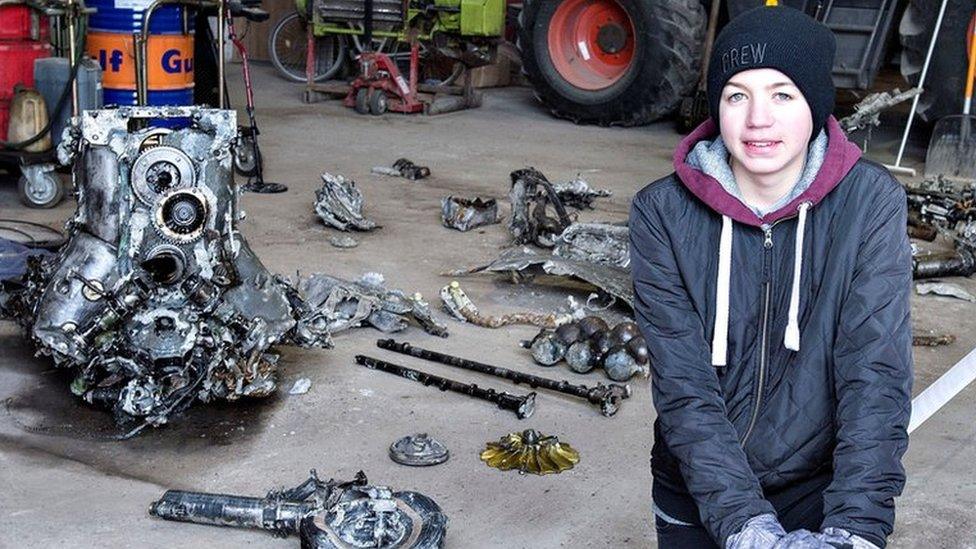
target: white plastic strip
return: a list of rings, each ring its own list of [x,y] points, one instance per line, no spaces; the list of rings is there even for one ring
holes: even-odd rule
[[[908,428],[908,433],[912,432],[944,406],[966,387],[976,379],[976,349],[974,349],[920,394],[913,399],[911,417]]]

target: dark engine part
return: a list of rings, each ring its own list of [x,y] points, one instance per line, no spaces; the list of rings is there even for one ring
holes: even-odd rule
[[[604,416],[611,417],[617,412],[623,400],[629,398],[631,391],[629,386],[612,384],[608,385],[599,384],[593,388],[582,385],[573,385],[566,381],[558,381],[461,358],[416,347],[404,342],[397,342],[391,339],[382,339],[377,341],[377,346],[383,349],[468,370],[475,371],[510,380],[518,384],[523,383],[533,388],[543,388],[584,399],[599,408]]]
[[[534,244],[544,247],[553,247],[558,237],[572,221],[554,187],[541,172],[531,167],[510,173],[511,185],[509,194],[512,210],[512,214],[509,223],[509,230],[516,244]]]
[[[603,369],[607,376],[614,381],[626,381],[636,374],[649,375],[649,355],[648,350],[636,324],[629,321],[621,322],[612,328],[600,317],[588,316],[576,322],[562,325],[554,331],[543,329],[529,342],[522,345],[530,349],[534,360],[541,365],[550,367],[564,359],[570,369],[578,373],[587,373],[598,367]]]
[[[410,491],[392,492],[388,487],[368,485],[366,477],[361,470],[352,481],[340,483],[334,480],[321,482],[313,469],[309,479],[293,489],[270,492],[263,498],[171,490],[164,493],[161,499],[151,504],[149,511],[151,515],[168,520],[212,525],[262,529],[280,536],[300,535],[302,549],[378,548],[401,549],[434,549],[442,547],[448,520],[436,503],[425,495]]]
[[[355,359],[358,364],[371,369],[382,371],[421,383],[426,386],[434,386],[443,391],[451,391],[494,403],[500,408],[515,413],[518,419],[527,419],[534,413],[536,392],[532,392],[526,395],[515,395],[505,392],[499,392],[492,389],[485,389],[473,384],[467,384],[378,359],[358,354]]]

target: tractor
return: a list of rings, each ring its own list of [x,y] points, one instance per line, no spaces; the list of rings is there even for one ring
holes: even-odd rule
[[[748,9],[763,4],[761,0],[524,0],[516,36],[524,73],[540,101],[555,115],[579,123],[609,126],[635,126],[649,123],[680,110],[680,125],[686,128],[708,116],[700,82],[710,42],[724,23]],[[858,92],[870,89],[882,67],[896,63],[909,86],[917,85],[942,0],[784,0],[779,3],[799,9],[825,24],[837,37],[837,51],[833,72],[836,88]],[[916,114],[929,123],[958,110],[963,97],[967,44],[974,21],[974,0],[949,0]]]

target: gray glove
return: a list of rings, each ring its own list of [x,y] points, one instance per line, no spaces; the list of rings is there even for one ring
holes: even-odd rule
[[[776,546],[778,540],[787,534],[774,514],[763,514],[749,519],[738,533],[729,536],[726,542],[725,549],[766,549]]]
[[[815,534],[805,529],[801,529],[792,532],[779,539],[774,545],[770,546],[773,549],[835,549],[835,547],[822,539],[821,538],[822,534]]]
[[[824,541],[834,547],[846,549],[880,549],[876,545],[859,536],[853,534],[840,528],[828,527],[821,534],[815,534]]]

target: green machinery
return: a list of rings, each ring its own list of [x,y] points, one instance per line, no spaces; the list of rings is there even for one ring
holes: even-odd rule
[[[494,55],[494,47],[504,31],[506,0],[375,0],[371,2],[362,0],[314,0],[310,6],[306,0],[296,0],[296,6],[306,21],[311,21],[314,36],[319,39],[347,37],[358,54],[367,49],[383,49],[396,50],[398,45],[418,41],[423,44],[425,52],[433,46],[436,52],[463,62],[468,66],[479,66],[490,62]],[[372,40],[363,40],[370,33]]]

